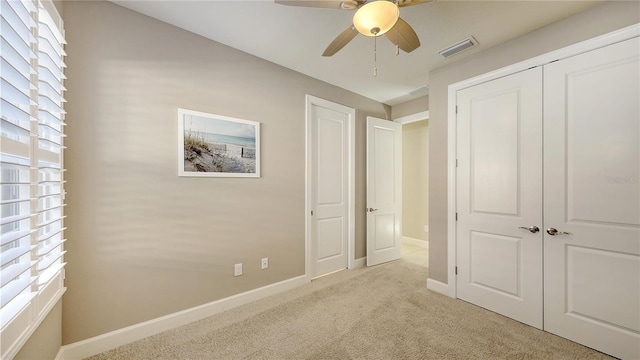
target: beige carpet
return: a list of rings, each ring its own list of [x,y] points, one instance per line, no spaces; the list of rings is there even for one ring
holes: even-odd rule
[[[608,359],[605,355],[562,338],[541,331],[475,306],[426,290],[427,268],[400,260],[371,268],[346,271],[315,280],[309,285],[234,309],[213,317],[105,352],[89,359],[102,359]]]

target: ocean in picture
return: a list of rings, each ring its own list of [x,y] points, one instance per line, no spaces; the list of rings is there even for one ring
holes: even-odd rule
[[[255,148],[256,144],[255,138],[240,137],[220,134],[200,132],[198,130],[189,132],[192,137],[201,139],[209,143],[227,144],[232,145],[236,145],[249,148]]]

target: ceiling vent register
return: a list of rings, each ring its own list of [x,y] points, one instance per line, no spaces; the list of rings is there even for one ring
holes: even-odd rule
[[[459,42],[441,50],[437,52],[442,56],[446,58],[454,55],[460,52],[470,48],[478,44],[478,42],[472,35]]]

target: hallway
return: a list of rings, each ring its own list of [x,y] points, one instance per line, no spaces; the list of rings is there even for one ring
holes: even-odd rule
[[[423,246],[418,246],[413,244],[409,244],[403,241],[402,248],[402,259],[408,262],[421,266],[428,267],[428,259],[429,261],[428,252],[428,241],[424,241],[425,245]]]

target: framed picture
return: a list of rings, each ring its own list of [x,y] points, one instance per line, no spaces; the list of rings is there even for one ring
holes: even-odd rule
[[[183,109],[178,109],[178,176],[207,177],[260,177],[260,123],[252,121]]]

